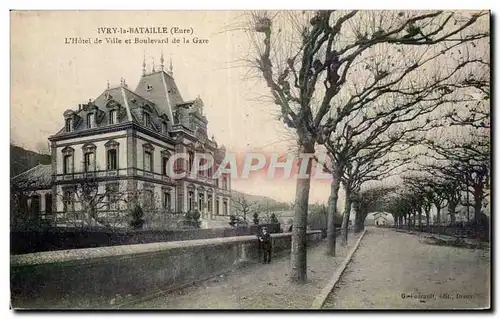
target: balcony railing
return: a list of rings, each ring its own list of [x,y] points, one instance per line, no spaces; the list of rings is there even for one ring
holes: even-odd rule
[[[124,169],[112,170],[103,170],[87,172],[77,172],[65,174],[59,174],[55,175],[56,181],[60,181],[81,180],[89,178],[100,178],[118,176],[141,176],[164,181],[171,183],[175,181],[167,175],[155,172],[147,171],[137,168],[127,168],[129,169],[122,168]],[[215,187],[216,185],[216,180],[212,178],[202,175],[198,174],[193,180],[208,184]],[[230,190],[225,190],[217,188],[218,191],[226,195],[230,195]],[[188,172],[186,178],[193,179],[191,175]]]
[[[106,170],[82,172],[76,172],[64,174],[59,174],[55,175],[55,177],[56,181],[79,180],[93,178],[101,178],[109,176],[113,176],[126,175],[127,170],[125,169],[120,169],[118,170]]]

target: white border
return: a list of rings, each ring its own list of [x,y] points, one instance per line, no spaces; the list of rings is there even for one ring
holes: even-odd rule
[[[476,0],[472,1],[457,0],[451,1],[419,0],[420,1],[382,0],[362,1],[358,0],[340,1],[329,0],[325,1],[310,0],[301,2],[295,1],[282,1],[254,0],[250,2],[224,2],[183,0],[179,1],[133,1],[123,0],[116,4],[101,0],[88,0],[78,4],[68,1],[16,1],[3,1],[2,4],[6,6],[2,12],[1,19],[3,39],[10,39],[10,18],[9,9],[27,10],[40,9],[47,10],[51,9],[80,10],[90,9],[97,10],[107,9],[122,10],[199,9],[218,10],[227,9],[315,9],[333,7],[340,9],[479,9],[492,9],[493,13],[498,13],[499,1]],[[0,159],[2,163],[2,190],[0,194],[0,202],[3,206],[2,240],[0,242],[2,260],[1,267],[3,278],[1,289],[2,303],[1,318],[12,317],[16,314],[9,309],[9,197],[10,164],[9,157],[4,155]],[[4,149],[8,155],[8,147],[10,140],[10,64],[9,56],[10,43],[4,40],[1,44],[2,59],[5,70],[2,77],[3,105],[4,110],[9,110],[7,116],[0,116],[0,126]],[[115,313],[95,313],[58,313],[57,317],[81,317],[106,318],[112,315],[125,316],[137,315],[133,313]],[[436,314],[420,313],[427,317],[456,316],[455,313]],[[398,316],[416,316],[420,314],[382,313],[377,313],[377,315],[385,316],[389,315]],[[495,203],[493,215],[497,212],[499,197],[496,190],[494,197]],[[189,317],[198,314],[181,314],[167,313],[161,315]],[[54,316],[53,312],[39,314],[24,314],[23,317],[33,317],[37,315]],[[321,313],[322,316],[337,316],[343,315],[347,313]],[[495,216],[494,230],[498,229],[499,216]],[[236,314],[242,317],[253,316],[257,314],[241,313]],[[477,317],[481,314],[468,313],[467,316]],[[491,304],[497,304],[498,296],[498,290],[495,299]],[[271,314],[260,313],[259,317],[271,316]],[[235,316],[235,313],[223,313],[223,315]],[[498,278],[498,268],[494,264],[495,272]],[[284,313],[280,316],[290,316],[292,313]],[[499,138],[497,132],[495,139],[498,144]],[[300,315],[310,315],[305,313],[296,313]],[[498,234],[494,237],[498,240]],[[495,55],[497,57],[498,49]]]

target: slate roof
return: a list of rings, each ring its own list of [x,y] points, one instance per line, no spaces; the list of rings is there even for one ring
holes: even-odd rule
[[[51,179],[52,169],[50,164],[48,165],[40,164],[28,170],[27,170],[12,178],[11,181],[15,186],[24,189],[47,189],[51,187]]]
[[[172,120],[176,105],[185,103],[176,84],[172,76],[163,71],[158,71],[152,73],[143,75],[140,80],[135,90],[137,94],[155,103],[160,113],[166,114],[172,122]]]

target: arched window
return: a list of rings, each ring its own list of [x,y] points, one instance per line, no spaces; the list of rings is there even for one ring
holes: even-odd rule
[[[67,188],[63,191],[63,206],[64,212],[71,211],[75,210],[74,209],[74,193],[73,189]]]
[[[212,213],[213,209],[213,196],[212,194],[208,194],[207,197],[207,202],[208,212],[211,213]]]
[[[65,123],[65,131],[68,132],[72,132],[73,130],[73,119],[71,118],[66,118]]]
[[[172,202],[170,189],[163,189],[163,199],[162,203],[163,208],[167,210],[171,210],[172,207],[171,206]]]
[[[147,127],[151,127],[151,117],[149,113],[145,112],[144,113],[144,125]]]
[[[67,147],[62,150],[63,156],[63,174],[72,174],[74,171],[74,149],[70,147]]]
[[[94,113],[91,113],[87,114],[87,128],[92,128],[96,127],[95,116],[95,114]]]
[[[203,190],[199,190],[198,197],[198,209],[201,213],[203,211],[205,200],[205,195]]]
[[[192,189],[188,189],[188,211],[193,211],[194,209],[195,202],[194,195],[194,189],[190,188]]]
[[[93,144],[85,144],[82,146],[82,150],[84,155],[84,161],[83,166],[84,172],[91,172],[96,170],[96,146]]]
[[[111,110],[109,113],[109,124],[117,124],[118,122],[118,111],[116,110]]]
[[[147,143],[148,144],[143,144],[143,159],[144,171],[149,172],[154,172],[154,148],[151,144]]]
[[[107,165],[107,170],[115,170],[119,169],[118,161],[119,155],[118,157],[119,147],[119,143],[113,140],[109,141],[105,144],[106,151]]]
[[[40,215],[41,209],[41,202],[40,195],[38,194],[34,194],[31,198],[31,212],[33,217],[37,217]]]
[[[45,213],[47,214],[51,214],[52,212],[52,194],[50,193],[46,193],[45,196]]]
[[[161,169],[162,171],[162,175],[166,176],[168,171],[168,161],[170,157],[170,152],[166,150],[164,150],[161,152],[162,158],[162,165]]]
[[[188,172],[190,173],[192,169],[194,162],[194,153],[193,151],[189,151],[188,154],[188,159],[189,157],[187,171]]]

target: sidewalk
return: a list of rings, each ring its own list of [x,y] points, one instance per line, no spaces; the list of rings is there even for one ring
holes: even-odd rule
[[[349,246],[343,247],[337,244],[337,257],[330,257],[325,255],[325,241],[308,249],[308,283],[304,285],[297,285],[289,282],[290,262],[289,257],[274,259],[271,264],[255,264],[235,270],[227,275],[219,276],[202,283],[149,300],[127,306],[122,309],[253,309],[279,309],[310,308],[314,300],[331,278],[336,267],[341,264],[344,259],[355,244],[359,234],[349,233]]]
[[[490,249],[472,249],[428,244],[418,236],[389,229],[371,227],[366,234],[337,286],[329,296],[324,305],[326,309],[463,309],[488,307],[490,303]]]
[[[411,231],[400,229],[396,229],[396,232],[409,234],[416,235],[423,239],[428,241],[428,243],[434,243],[446,245],[466,247],[471,248],[479,248],[490,247],[490,242],[482,242],[478,239],[472,238],[462,237],[454,235],[442,234],[425,232],[421,232],[418,230],[411,230]]]

